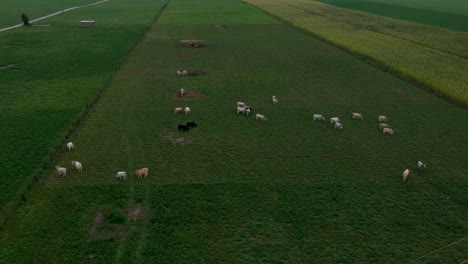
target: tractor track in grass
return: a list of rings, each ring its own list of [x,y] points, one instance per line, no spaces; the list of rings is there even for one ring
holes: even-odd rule
[[[109,1],[111,0],[103,0],[101,1],[86,5],[73,7],[69,8],[56,12],[50,14],[36,19],[31,20],[30,23],[33,23],[39,21],[55,16],[62,14],[66,12],[72,11],[80,8],[92,6],[104,3]],[[1,32],[17,28],[24,26],[24,24],[18,24],[16,25],[4,28],[1,28],[0,31]]]

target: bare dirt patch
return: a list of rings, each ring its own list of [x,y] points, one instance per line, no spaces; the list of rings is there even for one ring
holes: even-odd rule
[[[207,47],[207,45],[203,43],[203,40],[180,40],[180,45],[181,47],[190,48],[202,48]]]
[[[168,131],[167,135],[161,135],[160,137],[166,140],[168,140],[174,143],[178,143],[184,145],[192,142],[192,140],[186,137],[174,138],[174,131],[170,130],[171,131]]]
[[[166,96],[169,98],[181,100],[190,100],[194,99],[201,98],[205,97],[205,95],[199,92],[193,91],[185,91],[184,95],[182,96],[181,97],[180,93],[175,93],[167,94]]]
[[[0,70],[7,69],[15,66],[15,64],[8,64],[8,65],[1,67],[0,66]]]
[[[142,208],[140,203],[134,208],[129,210],[128,212],[128,216],[134,221],[141,220],[145,218],[147,214],[147,211]]]
[[[227,27],[227,25],[215,24],[210,26],[213,26],[211,27],[220,28]]]
[[[94,218],[93,221],[93,223],[90,230],[89,235],[90,239],[94,238],[96,236],[97,232],[97,228],[102,225],[102,224],[104,220],[104,215],[102,212],[98,212]]]

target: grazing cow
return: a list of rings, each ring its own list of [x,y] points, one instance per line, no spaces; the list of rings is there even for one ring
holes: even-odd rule
[[[420,161],[418,161],[417,165],[418,169],[425,169],[426,167],[426,165]]]
[[[352,113],[352,118],[356,120],[363,120],[363,116],[359,113]]]
[[[393,135],[394,133],[393,129],[386,127],[388,128],[383,128],[383,134],[385,135],[386,134]]]
[[[379,126],[380,130],[382,130],[383,128],[387,128],[390,126],[386,123],[380,123]]]
[[[197,125],[195,122],[188,122],[187,121],[186,126],[190,128],[194,128],[198,126]]]
[[[177,71],[176,74],[178,76],[182,76],[182,71]]]
[[[244,107],[242,107],[238,106],[237,109],[237,114],[241,113],[244,114],[245,114],[245,112],[246,108]]]
[[[313,116],[313,120],[316,121],[325,121],[325,119],[323,115],[319,114],[314,114]]]
[[[174,113],[182,113],[183,112],[183,108],[181,107],[177,107],[174,109]]]
[[[180,90],[180,96],[184,96],[185,92],[185,91],[182,87]]]
[[[378,116],[378,118],[379,122],[383,123],[387,123],[388,122],[388,118],[385,116]]]
[[[127,176],[126,172],[122,171],[118,171],[116,175],[115,176],[116,178],[120,179],[124,178],[123,179],[127,180]]]
[[[405,183],[407,179],[410,171],[408,170],[410,169],[406,169],[406,171],[405,169],[402,175],[403,176],[403,180]]]
[[[189,127],[185,125],[178,125],[178,130],[180,131],[184,131],[189,132]]]
[[[66,168],[57,166],[55,166],[57,172],[59,176],[62,175],[62,176],[66,176]]]
[[[190,108],[189,107],[185,107],[185,109],[184,109],[186,116],[189,112],[190,114]]]
[[[334,125],[335,129],[339,129],[342,130],[343,129],[343,125],[339,122],[335,122],[335,127]]]
[[[74,144],[72,142],[68,142],[67,145],[67,149],[68,147],[69,153],[73,148],[74,150]]]
[[[72,165],[74,166],[77,171],[82,172],[82,164],[78,161],[72,161]]]
[[[273,103],[273,104],[277,104],[278,103],[278,99],[274,98],[276,99],[272,99]]]
[[[264,115],[260,114],[256,114],[256,120],[268,121],[267,120],[267,119]]]
[[[245,114],[246,116],[250,116],[251,114],[251,108],[246,108],[245,110]]]
[[[147,177],[148,173],[148,168],[141,168],[143,169],[139,169],[135,171],[135,174],[140,178],[144,176],[145,177]]]
[[[337,117],[332,117],[334,118],[330,118],[330,124],[333,124],[337,122],[340,122],[340,119]]]
[[[182,76],[188,76],[188,74],[187,70],[183,70],[185,71],[182,71]]]

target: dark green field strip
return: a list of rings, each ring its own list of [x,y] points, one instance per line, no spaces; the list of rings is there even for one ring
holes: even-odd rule
[[[376,183],[363,185],[331,184],[230,184],[146,185],[122,186],[65,188],[45,185],[38,189],[27,205],[18,211],[16,223],[0,240],[0,259],[5,263],[151,263],[310,263],[318,260],[322,263],[402,263],[457,241],[466,230],[462,215],[453,215],[453,201],[427,193],[424,186],[410,190],[402,185],[393,188]],[[465,243],[460,243],[430,257],[431,260],[442,263],[458,263],[463,260]],[[23,247],[27,240],[29,247]]]
[[[33,246],[21,260],[31,263],[32,255],[38,263],[84,262],[93,263],[405,263],[463,238],[468,232],[465,221],[467,177],[465,146],[468,140],[465,136],[467,111],[376,69],[344,52],[269,16],[254,7],[235,1],[194,1],[173,0],[115,77],[92,113],[72,139],[77,149],[57,159],[57,164],[69,168],[68,176],[56,177],[52,168],[44,179],[46,185],[34,187],[32,194],[0,242],[0,258],[13,262],[24,241],[38,239],[31,221],[58,243],[50,246],[50,250],[66,245],[69,238],[78,244],[73,251],[56,251],[53,257]],[[463,247],[467,244],[457,244],[429,257],[435,263],[458,263],[464,260]],[[255,113],[265,114],[269,121],[263,122],[235,114],[236,101],[243,101],[252,106]],[[75,200],[63,202],[77,222],[72,226],[59,217],[54,227],[46,219],[64,209],[57,198]],[[340,117],[344,125],[343,131],[336,131],[328,122],[314,123],[311,116],[315,113]],[[378,128],[377,115],[386,114],[397,135],[384,137]],[[192,100],[180,100],[167,97],[181,88],[201,93],[206,96]],[[189,49],[178,46],[182,39],[203,39],[207,48]],[[205,76],[177,77],[174,72],[182,69],[207,72]],[[199,126],[187,133],[177,131],[177,125],[194,120]],[[132,171],[146,166],[150,170],[148,178],[137,179]],[[71,171],[71,160],[80,160],[85,168],[81,174]],[[99,211],[104,219],[93,237],[89,235]],[[60,226],[73,235],[68,237],[46,230]],[[118,181],[113,177],[118,170],[127,171],[128,181]],[[174,107],[191,107],[190,115],[174,114]],[[406,167],[411,169],[409,181],[403,184],[401,173]],[[429,165],[426,171],[420,172],[415,169],[418,159]],[[365,121],[352,121],[351,112],[362,112]],[[184,145],[172,142],[183,137],[191,142]],[[281,100],[278,105],[271,105],[272,94]],[[227,25],[223,28],[213,28],[213,24]],[[135,217],[136,207],[143,213]]]
[[[460,31],[468,31],[468,15],[449,13],[417,8],[413,8],[396,5],[374,2],[356,0],[352,1],[346,0],[318,0],[318,1],[336,6],[370,13],[418,23],[431,25],[450,29]]]
[[[15,199],[20,188],[24,184],[31,181],[33,171],[43,166],[41,162],[49,150],[60,143],[67,130],[106,85],[114,70],[123,60],[141,36],[163,3],[146,0],[140,0],[129,7],[127,2],[118,0],[103,6],[91,7],[52,18],[46,21],[51,26],[46,28],[36,28],[20,29],[2,33],[0,40],[0,66],[14,63],[14,67],[0,71],[0,165],[0,187],[3,191],[0,195],[0,208]],[[92,17],[99,21],[96,29],[80,29],[77,23],[84,17]]]

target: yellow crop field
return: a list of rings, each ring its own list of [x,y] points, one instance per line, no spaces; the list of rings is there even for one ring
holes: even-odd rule
[[[287,21],[345,49],[372,59],[386,66],[408,79],[412,80],[463,103],[468,105],[468,33],[453,31],[441,28],[378,16],[337,7],[309,0],[286,0],[282,1],[260,0],[244,0],[262,9],[271,14]]]

